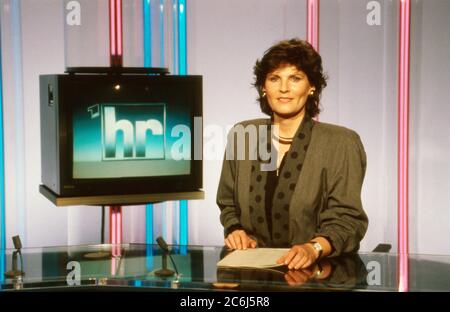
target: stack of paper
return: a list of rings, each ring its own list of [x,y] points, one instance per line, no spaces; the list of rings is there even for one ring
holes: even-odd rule
[[[244,268],[271,268],[281,266],[284,264],[278,264],[277,260],[287,253],[290,249],[278,248],[250,248],[252,249],[240,250],[236,250],[230,253],[217,263],[217,267]]]

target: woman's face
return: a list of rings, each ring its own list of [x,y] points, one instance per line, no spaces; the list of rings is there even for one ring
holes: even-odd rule
[[[289,65],[282,66],[267,75],[263,89],[266,94],[268,102],[274,114],[281,118],[292,118],[304,113],[304,110],[307,98],[311,91],[315,90],[315,87],[311,86],[306,74],[295,66],[287,64]]]

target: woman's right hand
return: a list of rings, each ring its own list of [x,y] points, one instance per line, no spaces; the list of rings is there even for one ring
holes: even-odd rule
[[[229,234],[225,240],[225,244],[228,248],[233,249],[239,249],[256,248],[257,246],[257,242],[248,236],[244,230],[236,230]]]

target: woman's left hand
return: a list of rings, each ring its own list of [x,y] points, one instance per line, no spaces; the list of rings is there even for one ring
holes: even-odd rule
[[[310,266],[315,263],[318,257],[318,254],[310,243],[299,245],[295,245],[283,256],[276,262],[280,264],[283,263],[287,266],[289,270],[296,269],[294,270],[306,268]]]

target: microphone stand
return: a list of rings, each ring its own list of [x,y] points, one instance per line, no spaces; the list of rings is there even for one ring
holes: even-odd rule
[[[14,289],[19,290],[23,289],[23,278],[21,277],[25,276],[25,272],[23,270],[23,258],[21,252],[22,244],[19,235],[12,237],[13,243],[16,250],[13,252],[12,257],[12,270],[8,271],[4,274],[7,279],[13,279],[13,285]],[[18,270],[18,266],[17,264],[18,258],[17,260],[19,254],[20,260],[20,270]]]
[[[162,257],[162,268],[154,272],[155,275],[161,277],[165,278],[174,275],[176,272],[176,279],[174,283],[173,287],[176,288],[178,287],[180,274],[179,274],[175,263],[171,255],[170,256],[170,251],[167,244],[161,236],[156,239],[157,244],[163,252]],[[175,272],[169,269],[167,269],[167,255],[171,260],[172,264],[175,270]]]
[[[169,277],[174,275],[175,273],[174,271],[167,268],[167,260],[168,252],[164,251],[163,250],[162,259],[162,268],[154,272],[155,275],[161,277]]]
[[[12,270],[10,271],[8,271],[4,274],[6,278],[11,278],[21,277],[25,275],[25,273],[23,270],[23,258],[20,249],[15,251],[14,251],[12,255]],[[19,255],[20,259],[20,270],[18,270],[17,263],[17,255]]]

